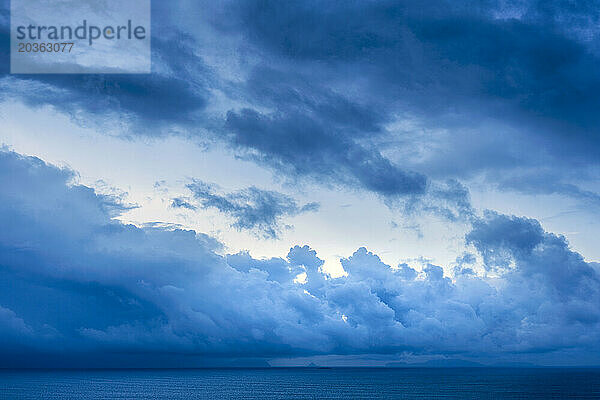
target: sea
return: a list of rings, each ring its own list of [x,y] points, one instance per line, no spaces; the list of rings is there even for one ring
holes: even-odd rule
[[[446,399],[600,399],[600,369],[558,368],[279,368],[228,369],[111,370],[0,370],[0,399],[18,400],[23,399],[81,399],[85,400],[116,399],[171,399],[175,400],[204,399]]]

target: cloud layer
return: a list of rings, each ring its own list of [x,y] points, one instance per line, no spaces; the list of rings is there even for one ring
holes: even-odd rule
[[[32,365],[47,354],[84,354],[89,363],[113,353],[123,359],[142,352],[147,359],[158,359],[165,354],[231,357],[271,357],[332,354],[393,354],[405,352],[433,355],[458,355],[466,357],[525,357],[569,351],[575,356],[570,362],[599,362],[589,357],[600,349],[600,272],[598,264],[590,263],[569,248],[565,238],[546,232],[535,220],[489,212],[476,220],[466,238],[475,251],[457,260],[453,276],[446,275],[441,267],[429,264],[417,269],[405,264],[393,268],[363,247],[341,261],[348,276],[333,279],[322,271],[323,262],[309,246],[294,246],[285,258],[258,260],[245,253],[222,256],[219,242],[199,232],[128,226],[111,219],[119,210],[119,203],[86,187],[70,184],[72,172],[51,166],[38,159],[6,151],[0,152],[0,289],[0,349],[3,366]],[[305,272],[305,281],[296,278]]]
[[[247,0],[185,4],[153,3],[153,73],[149,75],[12,75],[0,70],[0,101],[21,101],[31,108],[49,107],[109,133],[147,137],[175,135],[206,146],[216,145],[273,171],[283,182],[308,183],[374,195],[394,210],[409,213],[431,212],[469,226],[464,241],[469,250],[445,268],[424,262],[389,266],[363,246],[340,260],[347,276],[331,278],[314,249],[299,243],[279,258],[255,259],[249,253],[223,254],[223,244],[203,233],[156,226],[136,227],[113,219],[128,208],[116,198],[99,194],[89,187],[73,184],[74,172],[5,150],[0,156],[0,366],[33,366],[68,356],[76,365],[100,365],[109,358],[160,363],[168,356],[181,361],[189,357],[257,359],[322,355],[357,356],[406,354],[487,359],[544,360],[549,363],[600,364],[600,267],[571,249],[565,238],[546,231],[538,220],[488,211],[479,215],[471,204],[466,183],[478,181],[503,192],[569,197],[597,212],[599,175],[600,7],[599,2],[529,1],[412,1],[338,2]],[[227,215],[235,228],[249,230],[264,238],[278,238],[290,217],[318,209],[316,203],[301,204],[287,195],[254,187],[228,193],[198,180],[187,186],[193,197],[172,199],[171,206],[187,209],[210,208]],[[0,65],[9,66],[8,1],[0,11]]]
[[[597,197],[597,188],[586,188],[590,181],[597,186],[598,120],[600,77],[598,70],[598,2],[573,5],[558,1],[423,2],[388,1],[322,5],[311,0],[288,3],[249,0],[241,2],[200,2],[182,9],[157,3],[153,9],[153,74],[146,76],[91,76],[3,75],[0,84],[5,94],[34,106],[49,105],[86,123],[126,127],[126,135],[153,135],[180,134],[199,142],[224,144],[241,156],[267,166],[290,180],[306,180],[373,192],[388,200],[427,195],[429,181],[468,178],[482,173],[486,180],[509,190],[529,194],[558,194],[586,202]],[[5,62],[8,56],[8,19],[3,17],[0,38]],[[532,184],[506,185],[501,181],[505,173]],[[528,177],[543,169],[545,174],[534,185]]]

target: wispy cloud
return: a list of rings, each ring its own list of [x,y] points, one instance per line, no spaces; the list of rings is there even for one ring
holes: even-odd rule
[[[194,199],[199,202],[199,208],[213,208],[231,217],[234,221],[233,226],[238,229],[249,230],[263,237],[273,239],[278,238],[283,229],[292,227],[283,223],[283,218],[296,216],[303,213],[318,211],[320,205],[314,201],[301,206],[290,196],[274,191],[260,189],[252,186],[242,190],[229,193],[219,193],[218,187],[195,179],[194,182],[186,186],[192,193]],[[172,206],[193,209],[197,206],[179,198],[172,200]]]

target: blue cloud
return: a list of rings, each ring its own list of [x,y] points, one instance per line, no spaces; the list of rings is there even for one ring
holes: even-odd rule
[[[506,267],[515,255],[522,256],[529,254],[538,246],[542,243],[543,237],[543,230],[539,222],[534,219],[521,218],[513,216],[501,215],[491,211],[486,212],[486,219],[480,219],[474,222],[473,230],[466,237],[468,243],[472,243],[480,252],[483,255],[486,265],[491,267],[498,266]]]
[[[187,354],[208,357],[287,357],[326,354],[395,354],[406,351],[418,354],[439,355],[458,354],[467,358],[514,357],[533,361],[542,354],[551,362],[560,363],[565,350],[570,352],[574,363],[600,361],[589,354],[600,354],[600,268],[570,249],[564,238],[544,231],[536,220],[491,213],[477,219],[467,238],[494,276],[488,278],[484,272],[446,276],[441,267],[429,264],[420,269],[404,264],[394,269],[364,247],[341,261],[348,276],[333,279],[322,271],[323,262],[309,246],[294,246],[286,257],[258,261],[245,252],[224,257],[216,253],[222,250],[214,239],[194,231],[125,225],[113,219],[118,203],[84,186],[70,184],[72,172],[46,164],[38,159],[4,151],[0,153],[0,301],[0,358],[2,366],[71,365],[127,365],[143,353],[146,365],[160,365],[165,356],[185,358]],[[474,268],[474,257],[466,256],[460,262]],[[303,271],[307,277],[304,285],[293,278]]]
[[[251,72],[245,87],[244,96],[253,103],[274,111],[265,113],[249,108],[228,112],[225,127],[229,141],[244,155],[261,163],[274,167],[292,177],[308,177],[333,183],[360,187],[387,197],[417,194],[424,194],[427,179],[422,175],[402,168],[383,156],[378,149],[361,143],[383,134],[381,125],[388,119],[372,104],[363,104],[348,98],[294,72],[284,72],[273,68],[259,67]]]
[[[307,212],[313,212],[318,211],[320,204],[313,202],[300,206],[293,198],[279,192],[264,190],[252,186],[242,190],[230,193],[219,194],[216,186],[194,179],[194,183],[186,185],[202,208],[214,208],[234,219],[233,227],[252,231],[261,235],[266,238],[276,239],[284,228],[290,228],[282,223],[282,218],[295,216]],[[173,206],[190,208],[195,206],[174,198]]]
[[[193,52],[193,40],[182,32],[173,32],[167,36],[152,38],[152,59],[157,71],[151,74],[58,74],[8,75],[8,71],[2,71],[0,83],[4,91],[0,99],[16,98],[34,107],[48,105],[77,119],[103,126],[116,119],[124,125],[130,125],[134,134],[149,135],[159,135],[173,130],[175,125],[187,126],[198,121],[198,116],[207,104],[208,90],[205,80],[208,73],[202,61]],[[6,27],[0,27],[0,42],[6,62],[4,66],[11,65],[8,61],[10,37]]]
[[[470,203],[468,189],[457,180],[480,175],[500,189],[529,194],[558,194],[598,206],[598,192],[581,188],[598,167],[600,86],[597,1],[571,5],[550,1],[464,3],[383,1],[346,4],[300,2],[249,1],[221,6],[206,25],[206,32],[223,36],[224,54],[238,54],[209,65],[202,55],[202,39],[191,25],[171,33],[154,17],[153,75],[11,75],[4,71],[0,81],[4,101],[18,99],[32,106],[49,105],[88,124],[108,124],[115,119],[130,125],[129,135],[183,134],[186,138],[223,143],[240,156],[268,167],[292,181],[303,180],[373,192],[393,207],[401,202],[405,211],[432,212],[473,225],[465,239],[472,250],[457,259],[452,278],[438,265],[389,267],[364,247],[341,261],[348,276],[333,279],[322,271],[323,262],[309,246],[294,246],[285,257],[257,260],[245,252],[221,257],[222,245],[205,234],[157,226],[140,228],[113,220],[126,206],[85,186],[70,184],[74,173],[10,152],[0,152],[0,348],[4,365],[35,364],[45,354],[67,353],[74,358],[100,360],[103,354],[118,354],[121,360],[138,351],[157,361],[166,353],[232,357],[260,357],[326,354],[395,354],[401,352],[482,357],[551,355],[570,350],[576,363],[600,352],[600,268],[570,248],[565,238],[548,232],[534,219],[489,212],[477,217]],[[300,205],[289,196],[252,187],[229,194],[198,181],[189,186],[194,199],[174,198],[171,206],[188,209],[215,208],[233,220],[233,226],[275,239],[286,227],[284,219],[319,208],[316,203]],[[8,19],[5,10],[0,16],[0,60],[8,65]],[[176,12],[157,4],[154,14],[176,19]],[[233,80],[221,66],[238,64],[242,70]],[[305,272],[305,284],[295,278]]]
[[[578,132],[580,140],[593,139],[585,129],[598,127],[593,111],[598,105],[597,90],[600,76],[593,66],[597,61],[591,37],[577,37],[577,29],[597,36],[590,21],[599,16],[597,8],[585,4],[566,8],[562,2],[491,2],[475,5],[455,4],[433,1],[423,4],[400,1],[321,6],[311,0],[291,4],[272,1],[248,1],[231,13],[238,18],[237,28],[247,32],[250,40],[268,51],[298,62],[320,61],[332,65],[352,65],[360,71],[369,71],[367,77],[383,91],[378,94],[388,97],[409,94],[415,97],[409,100],[423,112],[444,113],[451,107],[460,112],[481,113],[510,112],[510,118],[542,116],[548,122],[553,121],[564,129],[569,125],[572,132]],[[477,102],[493,101],[502,100],[498,108],[477,106]]]
[[[589,296],[590,302],[600,296],[600,275],[596,264],[586,262],[581,255],[571,250],[565,237],[545,232],[537,220],[522,217],[508,216],[489,211],[475,223],[473,229],[467,236],[467,240],[472,243],[483,257],[486,267],[490,269],[506,268],[509,274],[519,275],[523,282],[544,282],[546,293],[542,294],[549,299],[555,296],[564,300],[578,313],[576,304],[582,301],[581,307],[587,307],[582,303],[587,303],[582,296]],[[600,312],[580,316],[586,320],[600,321]],[[578,318],[573,315],[567,318]]]
[[[328,126],[322,126],[315,120],[301,115],[287,114],[272,116],[266,116],[247,108],[238,113],[228,113],[227,128],[234,135],[232,141],[236,146],[250,150],[250,158],[274,166],[292,176],[310,176],[316,179],[324,179],[332,183],[344,183],[361,187],[386,196],[393,196],[411,194],[421,194],[425,192],[426,179],[422,175],[404,171],[377,152],[363,148]]]
[[[580,189],[590,163],[597,165],[598,136],[597,131],[600,75],[594,65],[598,64],[597,31],[591,22],[598,19],[598,9],[587,5],[566,6],[561,2],[491,2],[468,5],[434,1],[418,5],[402,0],[325,6],[308,1],[285,4],[274,1],[248,1],[228,10],[234,22],[226,25],[230,31],[242,30],[248,39],[244,43],[268,60],[270,72],[258,67],[256,73],[263,78],[251,82],[251,88],[260,85],[265,95],[259,96],[248,90],[252,98],[286,116],[306,109],[299,100],[293,109],[270,105],[285,96],[274,94],[273,87],[293,86],[286,91],[291,99],[310,98],[315,88],[332,88],[366,109],[374,110],[372,121],[360,129],[370,134],[373,140],[360,140],[350,128],[341,132],[344,138],[361,143],[377,143],[371,149],[410,155],[421,150],[424,145],[440,149],[427,152],[417,163],[401,163],[395,173],[381,169],[385,186],[367,187],[381,194],[418,192],[419,185],[395,185],[390,177],[406,175],[407,171],[417,171],[440,178],[469,178],[480,172],[500,172],[486,175],[491,182],[497,182],[503,171],[510,171],[517,180],[523,168],[547,168],[552,180],[565,187],[562,194],[588,202],[590,193]],[[418,127],[391,135],[380,128],[388,122],[406,116],[409,121],[419,120]],[[448,130],[445,135],[419,135],[419,129]],[[267,161],[277,160],[282,153],[265,151],[256,145],[259,154],[267,153]],[[548,189],[530,185],[530,193],[545,193]],[[304,114],[312,120],[322,117],[322,113],[311,111]],[[272,132],[284,131],[295,132],[274,124]],[[262,127],[250,126],[250,131],[264,131]]]
[[[199,34],[196,26],[186,25],[177,7],[155,4],[153,28],[153,74],[146,76],[89,76],[5,75],[1,82],[6,98],[18,98],[32,105],[48,104],[88,123],[108,124],[116,119],[133,126],[127,135],[179,133],[192,140],[224,142],[239,155],[265,165],[292,180],[304,179],[372,191],[388,201],[426,195],[430,181],[468,178],[480,172],[510,171],[518,180],[523,167],[547,167],[550,178],[564,186],[560,193],[585,201],[594,193],[581,189],[587,167],[597,164],[599,87],[597,32],[592,22],[599,18],[596,2],[566,6],[561,2],[494,2],[457,4],[435,1],[417,5],[402,1],[390,1],[324,5],[308,0],[291,3],[249,0],[238,4],[210,4],[210,18],[201,21],[204,30]],[[222,46],[232,46],[208,67],[211,55],[203,58],[204,37],[217,38]],[[423,130],[448,130],[448,134],[425,138],[433,141],[423,156]],[[1,53],[8,58],[8,19],[2,18]],[[389,124],[402,119],[417,123],[417,127],[390,131]],[[548,189],[539,185],[528,185],[528,192],[547,193]],[[237,65],[241,70],[233,74],[222,65]],[[486,177],[495,184],[500,177],[492,173]],[[565,175],[565,166],[579,174]],[[170,29],[177,22],[178,32]]]

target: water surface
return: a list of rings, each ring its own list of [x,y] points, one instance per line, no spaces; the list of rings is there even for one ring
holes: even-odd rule
[[[125,370],[0,370],[0,399],[79,399],[88,400],[111,399],[355,399],[585,399],[600,398],[600,369],[571,369],[461,368],[409,368],[395,369],[373,368],[345,368],[323,369],[301,368],[273,368],[267,369]]]

